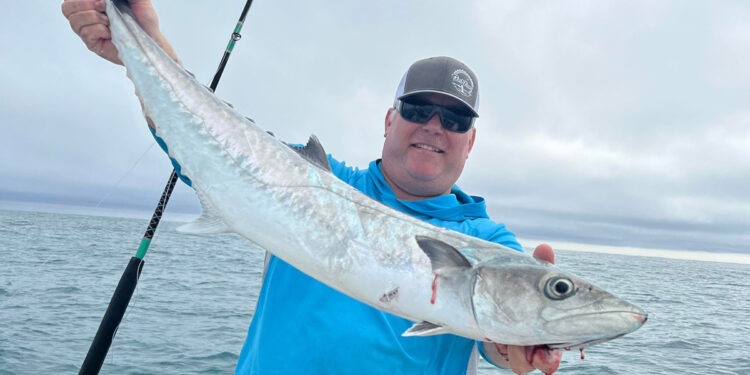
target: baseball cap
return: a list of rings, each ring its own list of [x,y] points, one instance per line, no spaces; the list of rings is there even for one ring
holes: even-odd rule
[[[395,96],[395,100],[400,100],[416,94],[427,93],[436,93],[452,97],[465,104],[473,115],[478,117],[478,81],[472,70],[463,63],[451,57],[440,56],[419,60],[412,64],[402,78]]]

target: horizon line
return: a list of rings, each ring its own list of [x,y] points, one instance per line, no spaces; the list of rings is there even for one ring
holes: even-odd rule
[[[555,250],[623,255],[712,262],[742,264],[750,264],[750,254],[741,252],[710,252],[701,250],[652,248],[575,242],[559,240],[540,240],[532,238],[519,237],[518,241],[524,243],[547,243]],[[70,205],[55,203],[25,202],[0,200],[0,210],[67,214],[149,220],[153,214],[146,209],[134,209],[84,206]],[[188,222],[199,217],[200,213],[165,211],[162,220],[173,222]],[[533,247],[523,247],[526,252],[533,252]]]

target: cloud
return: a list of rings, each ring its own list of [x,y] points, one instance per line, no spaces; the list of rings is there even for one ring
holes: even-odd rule
[[[254,4],[217,93],[262,126],[286,141],[303,142],[314,132],[335,157],[360,166],[380,156],[384,118],[401,75],[414,60],[433,55],[451,55],[464,61],[478,73],[481,99],[477,142],[459,184],[468,192],[487,197],[491,215],[526,237],[707,250],[746,251],[750,222],[750,109],[750,5],[739,0],[714,3],[669,1],[601,2],[510,1],[430,2],[384,0],[364,3],[340,1],[326,4],[261,2]],[[39,22],[30,25],[24,17],[10,17],[0,27],[0,199],[11,197],[94,204],[106,195],[105,204],[152,206],[171,168],[159,149],[146,150],[153,143],[123,69],[101,61],[84,48],[55,7],[39,7],[27,2],[14,2],[8,14],[35,14]],[[207,83],[212,75],[240,10],[230,3],[157,2],[162,28],[187,68]],[[187,189],[175,203],[186,210],[197,209]],[[17,35],[37,35],[20,43]]]
[[[636,228],[643,232],[653,229],[674,231],[667,246],[698,246],[696,240],[687,240],[684,233],[746,233],[750,226],[748,144],[747,87],[735,84],[745,79],[750,69],[738,63],[746,61],[750,38],[743,38],[747,33],[748,8],[736,2],[713,4],[662,2],[579,2],[574,4],[554,2],[477,2],[476,13],[480,28],[498,52],[494,60],[500,67],[490,70],[490,81],[504,83],[503,94],[483,91],[483,112],[478,129],[482,135],[462,183],[488,193],[488,202],[499,202],[511,225],[517,215],[534,219],[538,226],[522,225],[524,231],[553,234],[564,220]],[[568,228],[578,239],[597,238],[596,230],[609,234],[626,233],[625,228]],[[700,244],[706,248],[725,246],[739,250],[745,247],[740,239],[723,237]]]

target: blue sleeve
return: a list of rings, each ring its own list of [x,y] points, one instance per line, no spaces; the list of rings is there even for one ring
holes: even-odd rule
[[[509,230],[504,224],[495,224],[497,225],[489,241],[494,242],[518,251],[523,253],[523,248],[517,240],[516,235]]]
[[[149,126],[148,127],[157,143],[168,156],[173,166],[175,171],[180,179],[188,186],[192,186],[192,182],[188,177],[181,175],[181,167],[177,161],[169,155],[167,146],[161,138],[157,136],[154,129]]]
[[[355,174],[357,170],[354,168],[346,165],[346,163],[337,160],[330,154],[327,155],[330,164],[332,173],[337,177],[343,181],[349,183],[349,181]]]
[[[518,242],[514,233],[507,229],[507,228],[504,224],[498,223],[486,218],[472,220],[472,235],[476,237],[502,245],[518,251],[523,252],[522,246]]]

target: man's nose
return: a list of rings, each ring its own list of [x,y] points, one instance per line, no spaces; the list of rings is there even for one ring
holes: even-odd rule
[[[430,119],[428,122],[423,125],[423,130],[426,131],[433,133],[442,133],[443,129],[441,123],[440,115],[436,112]]]

